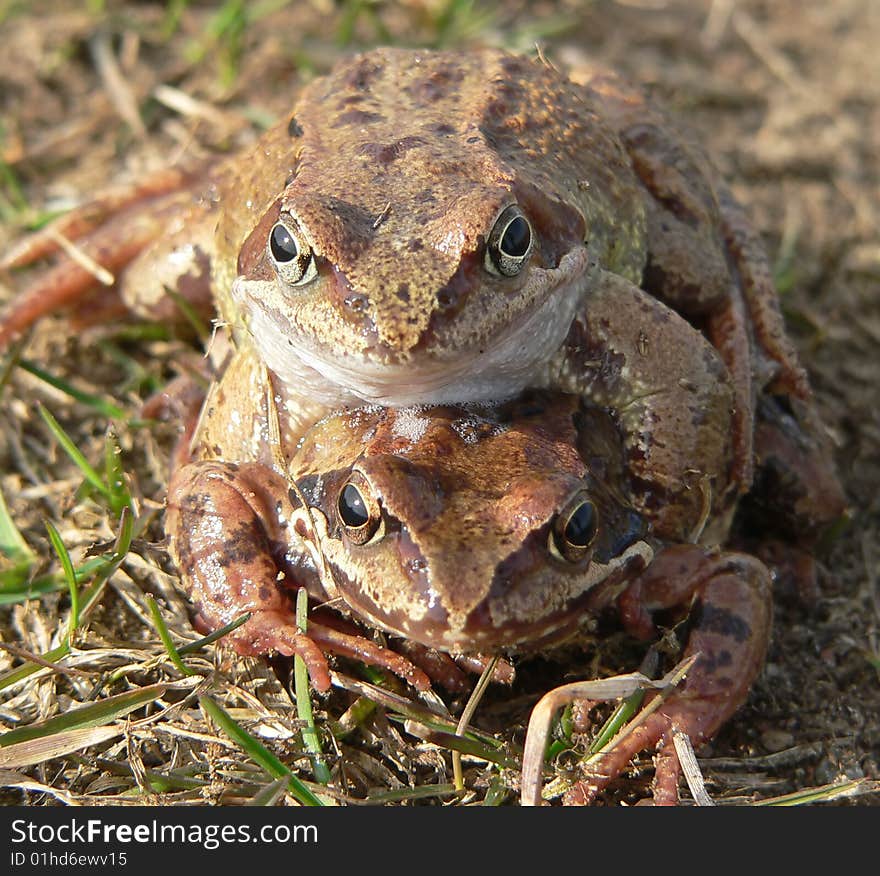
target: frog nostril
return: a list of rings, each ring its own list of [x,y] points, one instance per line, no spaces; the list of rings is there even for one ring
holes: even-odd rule
[[[353,294],[344,298],[343,303],[345,307],[355,313],[360,314],[365,313],[368,308],[368,300],[365,296],[358,294]]]
[[[295,116],[290,118],[288,125],[288,135],[293,138],[298,138],[302,136],[304,132],[302,127]]]
[[[454,306],[457,297],[448,289],[441,289],[437,295],[437,304],[442,310],[446,310]]]

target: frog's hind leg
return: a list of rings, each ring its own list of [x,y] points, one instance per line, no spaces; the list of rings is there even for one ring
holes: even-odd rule
[[[767,361],[770,371],[762,386],[769,391],[807,400],[812,397],[806,373],[799,361],[796,350],[787,335],[777,293],[764,247],[743,209],[726,186],[717,181],[716,186],[721,215],[722,231],[746,306],[749,321],[758,351]]]
[[[756,475],[752,489],[740,504],[734,524],[733,541],[738,547],[758,556],[774,571],[774,587],[778,597],[810,605],[819,593],[815,554],[827,548],[837,529],[848,521],[847,500],[834,466],[832,445],[816,411],[810,403],[787,397],[763,396],[758,403],[755,437]]]
[[[806,545],[811,545],[846,513],[847,501],[835,469],[831,440],[811,402],[785,397],[765,396],[759,400],[755,433],[756,463],[757,472],[752,492],[744,500],[741,517],[756,522],[756,528],[763,533],[771,532]]]
[[[644,574],[621,597],[621,611],[625,625],[640,637],[652,633],[652,614],[692,600],[688,621],[689,633],[684,658],[700,655],[683,683],[621,741],[587,768],[587,775],[568,792],[566,803],[586,805],[625,769],[631,758],[641,751],[660,746],[655,768],[654,803],[664,805],[678,803],[678,781],[681,770],[673,740],[675,732],[684,732],[696,746],[710,739],[746,699],[751,685],[764,663],[771,622],[771,596],[770,573],[758,559],[745,554],[726,553],[716,554],[695,546],[675,546],[662,551]],[[649,694],[644,702],[647,707],[658,694]]]
[[[176,169],[157,172],[142,184],[115,189],[59,218],[11,247],[0,259],[0,271],[28,267],[46,258],[53,261],[33,277],[0,315],[0,350],[45,315],[67,309],[85,325],[96,322],[95,301],[100,301],[98,310],[108,321],[125,307],[153,319],[184,324],[186,319],[165,289],[176,289],[200,315],[211,315],[207,230],[211,224],[201,220],[214,208],[211,197],[201,195],[195,179]],[[101,289],[112,291],[117,300],[99,295]]]

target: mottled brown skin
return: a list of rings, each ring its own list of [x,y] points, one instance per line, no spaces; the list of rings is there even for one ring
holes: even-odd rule
[[[385,665],[422,688],[428,682],[403,658],[363,640],[340,643],[324,624],[311,622],[305,635],[297,629],[290,594],[303,586],[319,603],[331,599],[357,618],[431,648],[473,654],[502,647],[532,648],[572,633],[583,616],[607,603],[652,556],[644,522],[622,493],[625,477],[617,430],[601,410],[579,415],[576,396],[552,405],[519,403],[497,410],[363,408],[327,418],[309,431],[289,473],[295,488],[264,465],[204,461],[183,467],[171,479],[166,523],[170,551],[205,627],[214,629],[250,612],[252,617],[231,636],[240,653],[278,652],[304,656],[319,690],[330,682],[321,649]],[[375,486],[383,504],[385,536],[377,550],[352,551],[350,542],[341,540],[336,500],[353,469]],[[601,525],[591,552],[572,561],[548,560],[549,528],[571,498],[587,494],[598,509]],[[592,477],[575,445],[576,421],[600,463],[603,480]],[[299,505],[298,495],[306,495],[309,511]]]
[[[351,611],[386,630],[443,650],[527,651],[565,636],[616,600],[624,627],[641,639],[657,638],[653,614],[675,610],[689,621],[685,657],[700,655],[686,680],[636,732],[599,761],[568,795],[568,803],[588,803],[639,751],[659,745],[661,756],[655,780],[655,803],[677,802],[680,769],[672,741],[673,730],[685,732],[696,746],[712,737],[744,700],[765,659],[771,621],[771,579],[767,568],[753,556],[689,544],[666,546],[645,534],[644,519],[627,504],[627,464],[616,425],[601,409],[583,406],[575,396],[530,396],[514,404],[488,410],[368,408],[329,417],[308,432],[298,457],[300,486],[317,522],[307,538],[315,540],[327,562],[325,578]],[[548,548],[548,535],[568,498],[585,488],[602,521],[588,555],[569,563]],[[337,500],[346,484],[353,482],[374,499],[382,526],[367,544],[357,544],[342,516]],[[649,546],[661,549],[643,572]],[[609,557],[626,560],[609,574]]]
[[[249,613],[250,618],[227,637],[240,654],[264,655],[272,652],[303,657],[316,690],[327,691],[331,683],[326,654],[333,653],[390,669],[422,691],[431,688],[428,675],[403,656],[378,645],[354,631],[350,633],[311,617],[305,632],[297,626],[293,596],[303,586],[320,601],[327,599],[308,549],[297,531],[295,508],[288,495],[288,482],[260,464],[239,465],[208,461],[178,469],[169,486],[166,520],[169,550],[198,614],[196,625],[210,632]]]
[[[204,304],[208,288],[236,343],[200,425],[194,456],[243,463],[262,460],[264,441],[233,435],[238,417],[252,419],[256,395],[242,391],[241,378],[267,365],[292,444],[319,417],[340,405],[371,401],[391,405],[501,400],[531,386],[575,392],[621,411],[638,394],[642,416],[624,419],[628,450],[645,456],[646,496],[690,488],[691,470],[728,471],[731,490],[745,493],[752,478],[752,400],[766,382],[804,396],[807,387],[784,333],[766,263],[755,238],[698,147],[674,129],[638,90],[602,71],[576,84],[545,63],[490,50],[461,53],[379,49],[354,57],[305,87],[293,102],[290,114],[246,151],[195,174],[162,173],[127,195],[120,192],[62,219],[55,230],[76,239],[83,250],[120,273],[120,293],[133,309],[169,318],[166,286]],[[710,338],[732,378],[732,446],[702,446],[687,416],[669,415],[670,394],[650,391],[659,383],[700,383],[705,367],[692,374],[693,356],[664,356],[662,373],[653,360],[631,355],[613,389],[584,369],[581,323],[591,315],[593,298],[620,294],[636,299],[639,286],[672,306],[667,323],[682,315]],[[94,279],[63,256],[54,272],[36,280],[0,321],[0,347],[46,310],[81,299]],[[500,212],[516,203],[531,223],[534,243],[523,269],[511,277],[487,270],[486,242]],[[313,256],[314,278],[292,285],[273,262],[267,241],[278,218],[296,227]],[[54,251],[53,236],[42,232],[4,255],[0,267],[21,266]],[[643,348],[644,340],[628,337],[620,343]],[[695,391],[705,399],[714,394],[712,384]],[[647,423],[655,452],[644,450]],[[709,404],[723,405],[727,386]],[[663,331],[687,334],[683,325]]]
[[[328,417],[309,431],[295,460],[295,476],[315,519],[310,536],[326,559],[325,588],[337,594],[355,614],[398,635],[444,650],[461,652],[533,649],[571,633],[581,619],[607,602],[651,557],[644,520],[628,502],[619,437],[609,417],[598,408],[581,413],[576,396],[546,400],[536,397],[497,408],[365,408]],[[549,545],[552,528],[587,497],[592,503],[599,525],[589,551],[568,558]],[[367,544],[359,544],[346,525],[337,501],[343,488],[352,481],[376,506],[380,529]],[[604,461],[599,480],[589,470],[576,445],[578,423],[585,443]]]
[[[203,410],[191,448],[193,463],[176,473],[169,495],[168,534],[186,588],[197,596],[209,624],[216,625],[241,603],[257,605],[257,615],[235,640],[243,653],[273,649],[304,654],[318,686],[327,686],[320,649],[362,648],[318,628],[305,637],[290,628],[286,601],[261,603],[267,573],[284,571],[286,487],[299,440],[315,422],[339,405],[373,401],[392,406],[501,400],[530,387],[568,391],[609,408],[622,430],[634,504],[666,539],[701,538],[707,543],[724,541],[737,500],[753,482],[755,399],[771,391],[796,413],[794,427],[809,439],[820,433],[803,372],[785,335],[769,270],[756,235],[699,150],[634,89],[605,72],[576,85],[544,63],[490,51],[464,53],[380,49],[351,59],[302,90],[287,118],[244,153],[195,174],[166,173],[63,218],[55,228],[119,274],[120,293],[132,309],[169,318],[166,285],[205,307],[209,291],[233,341]],[[82,303],[94,280],[64,255],[11,305],[0,321],[0,348],[49,309]],[[531,223],[533,243],[521,270],[507,277],[487,269],[487,241],[502,210],[516,203]],[[270,255],[269,234],[279,219],[296,228],[314,269],[306,283],[291,282]],[[44,231],[0,258],[0,268],[23,266],[56,251],[55,236]],[[824,501],[827,491],[798,509],[822,527],[842,506]],[[793,446],[787,432],[773,419],[757,453],[776,445]],[[826,457],[808,450],[806,461],[834,482]],[[263,530],[265,541],[250,555],[239,544]],[[251,501],[257,494],[275,498],[275,504]],[[793,496],[804,492],[795,470]],[[234,550],[224,559],[226,532]]]

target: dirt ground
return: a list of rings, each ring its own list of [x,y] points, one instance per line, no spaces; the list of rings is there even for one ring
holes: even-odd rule
[[[111,181],[129,181],[168,162],[241,146],[285,110],[298,81],[325,70],[347,51],[380,43],[463,46],[488,43],[528,52],[536,45],[560,68],[600,60],[647,85],[698,132],[765,237],[790,329],[811,377],[851,506],[851,520],[820,565],[820,594],[810,602],[780,598],[767,665],[745,706],[700,757],[708,788],[716,799],[742,802],[843,781],[880,779],[880,376],[880,7],[874,0],[774,0],[452,3],[435,0],[367,4],[315,1],[286,4],[260,18],[228,14],[238,3],[182,5],[179,21],[157,3],[107,3],[104,12],[85,11],[88,5],[0,2],[0,248],[49,213],[81,201]],[[92,613],[66,674],[45,671],[0,691],[0,729],[29,725],[96,698],[159,682],[173,685],[160,704],[168,713],[134,711],[131,723],[106,742],[0,772],[0,801],[38,805],[55,800],[113,803],[132,790],[146,802],[242,802],[260,789],[252,764],[211,726],[164,654],[143,596],[159,596],[173,633],[193,639],[161,545],[161,503],[174,429],[118,425],[123,462],[142,517],[152,515]],[[108,419],[18,367],[0,386],[0,486],[17,526],[37,556],[35,575],[53,563],[44,522],[52,519],[77,563],[90,546],[112,543],[116,525],[96,501],[77,492],[81,479],[36,411],[37,400],[48,406],[90,460],[101,460]],[[59,316],[37,327],[22,355],[51,372],[132,411],[197,353],[183,341],[111,332],[73,333]],[[330,757],[344,760],[350,796],[412,802],[407,789],[451,782],[449,751],[420,739],[379,710],[352,734],[329,743]],[[227,680],[217,696],[237,719],[309,779],[289,699],[263,664],[209,649],[194,665],[203,675]],[[64,591],[0,607],[0,679],[27,655],[48,653],[70,602]],[[545,666],[526,665],[514,694],[492,692],[473,723],[491,733],[526,717]],[[466,762],[467,801],[515,800],[515,777]],[[649,793],[650,756],[603,799],[630,804]],[[316,705],[319,726],[347,714],[353,695],[341,690]],[[156,778],[185,764],[198,782],[161,784]],[[11,295],[23,280],[0,275],[0,295]],[[847,798],[862,805],[880,803],[877,792]],[[428,791],[427,801],[456,799]],[[602,671],[634,669],[603,663]]]

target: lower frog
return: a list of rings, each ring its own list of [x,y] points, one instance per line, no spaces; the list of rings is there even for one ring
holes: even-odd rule
[[[618,747],[590,778],[572,791],[570,802],[588,802],[640,750],[660,742],[670,754],[672,727],[683,729],[697,743],[711,737],[744,700],[764,658],[770,627],[770,573],[755,557],[691,543],[666,547],[630,500],[631,485],[618,427],[607,413],[572,396],[531,396],[500,406],[389,409],[369,406],[325,417],[306,434],[294,459],[292,492],[271,484],[247,483],[249,472],[216,472],[216,493],[191,502],[185,478],[174,483],[169,504],[170,547],[206,619],[215,626],[246,608],[255,614],[238,632],[238,647],[308,654],[308,649],[337,650],[320,623],[303,634],[296,628],[288,586],[306,586],[317,600],[331,600],[352,616],[399,637],[443,652],[517,653],[545,647],[569,637],[600,612],[616,603],[625,626],[640,638],[656,634],[650,613],[690,606],[691,629],[686,654],[701,653],[686,682],[626,745]],[[670,755],[658,773],[657,801],[677,799],[678,761]],[[203,510],[234,502],[237,528],[226,536],[217,535],[218,517]],[[321,656],[309,663],[318,687],[325,677]],[[395,656],[385,663],[405,675]],[[703,521],[695,514],[689,521],[698,531]]]
[[[297,482],[311,512],[310,541],[316,545],[327,590],[338,596],[353,613],[390,632],[444,650],[519,653],[557,642],[614,604],[627,631],[642,639],[658,636],[652,615],[688,617],[685,658],[699,655],[685,682],[629,737],[604,758],[568,793],[568,803],[588,803],[639,751],[660,745],[654,802],[677,802],[680,767],[673,745],[672,730],[684,731],[696,745],[711,738],[745,699],[765,657],[771,626],[771,574],[761,561],[750,555],[701,544],[666,544],[651,532],[651,522],[629,505],[631,486],[618,428],[607,413],[570,396],[532,396],[494,409],[363,409],[324,419],[306,435],[297,458]],[[707,532],[700,516],[693,516],[694,535]]]
[[[326,651],[390,668],[421,690],[431,685],[425,673],[400,654],[342,630],[324,613],[312,617],[305,632],[297,627],[290,595],[304,586],[315,601],[340,607],[357,619],[431,649],[470,654],[516,646],[536,647],[571,633],[582,618],[611,600],[652,558],[646,523],[601,463],[599,478],[590,472],[574,444],[574,396],[554,406],[542,405],[527,415],[486,409],[482,415],[456,407],[391,409],[371,406],[323,418],[304,437],[287,480],[264,466],[209,462],[182,467],[171,480],[166,521],[169,549],[204,626],[212,630],[250,611],[252,617],[229,637],[239,653],[264,654],[272,651],[303,656],[317,690],[330,688]],[[606,414],[601,423],[616,435]]]

